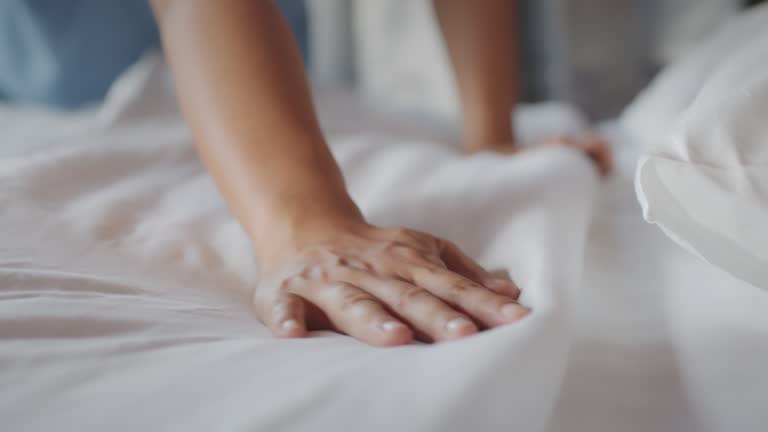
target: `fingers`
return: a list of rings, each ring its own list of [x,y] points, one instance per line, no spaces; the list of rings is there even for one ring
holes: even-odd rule
[[[542,144],[549,145],[559,145],[573,147],[583,152],[595,165],[599,173],[603,176],[610,174],[613,164],[611,150],[609,144],[600,134],[593,132],[577,136],[561,136],[546,141]]]
[[[395,279],[383,279],[366,272],[351,269],[344,274],[344,279],[364,289],[380,300],[396,313],[404,318],[418,333],[427,336],[428,340],[441,341],[457,339],[477,332],[478,328],[468,316],[447,304],[425,289],[406,282]]]
[[[528,314],[529,310],[509,297],[497,294],[474,282],[456,273],[436,265],[425,264],[421,266],[413,266],[406,269],[407,275],[403,275],[415,285],[424,288],[436,296],[459,308],[488,327],[494,327],[519,320]]]
[[[579,139],[577,146],[583,149],[596,165],[600,174],[604,176],[609,174],[612,169],[612,157],[609,144],[603,137],[596,133],[590,133]]]
[[[256,311],[260,318],[270,329],[275,337],[289,338],[304,337],[307,332],[305,317],[306,315],[306,309],[304,301],[301,297],[288,293],[280,293],[278,298],[270,302],[260,301],[256,300]]]
[[[463,253],[456,245],[448,241],[443,241],[442,249],[440,257],[449,270],[456,272],[465,277],[499,294],[510,296],[515,299],[519,298],[520,290],[513,282],[508,279],[495,276],[483,268],[471,258]]]
[[[456,339],[478,332],[480,328],[494,327],[515,321],[528,314],[528,310],[515,301],[520,292],[509,280],[495,277],[449,242],[424,234],[400,229],[394,240],[388,238],[379,245],[374,237],[372,255],[351,255],[331,254],[309,255],[312,261],[279,276],[264,278],[268,282],[253,293],[257,314],[277,337],[304,337],[309,329],[333,329],[375,346],[392,346],[410,343],[415,336],[426,341],[443,341]]]
[[[597,137],[600,143],[596,154],[596,158],[599,164],[602,168],[602,174],[607,175],[611,173],[613,169],[613,158],[610,145],[609,143],[600,137]]]
[[[392,346],[410,343],[413,338],[413,333],[407,326],[387,311],[378,299],[367,292],[351,284],[341,282],[312,287],[311,284],[304,284],[297,293],[322,309],[335,328],[344,333],[371,345],[380,346]]]
[[[613,167],[613,163],[611,155],[611,148],[607,141],[597,134],[593,133],[588,135],[582,140],[584,149],[591,159],[594,161],[602,175],[608,175]]]

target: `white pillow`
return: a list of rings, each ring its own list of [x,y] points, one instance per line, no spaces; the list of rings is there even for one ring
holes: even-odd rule
[[[768,4],[752,8],[728,21],[722,28],[680,60],[669,65],[645,88],[623,112],[620,120],[623,130],[627,131],[633,140],[646,148],[652,145],[668,134],[677,122],[681,114],[692,102],[701,89],[704,83],[723,60],[735,50],[741,47],[768,26]]]
[[[646,219],[658,225],[673,239],[709,262],[758,287],[768,289],[768,20],[763,28],[729,55],[722,58],[721,62],[676,126],[673,133],[657,147],[641,158],[636,175],[636,188]]]

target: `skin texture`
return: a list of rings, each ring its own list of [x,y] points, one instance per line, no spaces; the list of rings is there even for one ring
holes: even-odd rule
[[[455,0],[433,0],[437,18],[443,33],[456,77],[463,110],[464,150],[469,154],[487,151],[505,154],[513,154],[523,150],[516,143],[511,114],[519,99],[519,50],[517,25],[518,19],[518,3],[513,0],[489,0],[477,1]],[[610,173],[612,166],[610,148],[602,137],[594,133],[588,133],[580,136],[553,137],[536,144],[542,147],[557,145],[576,148],[589,157],[603,176]]]
[[[433,0],[435,10],[446,44],[456,78],[463,111],[465,148],[469,153],[514,145],[514,133],[510,115],[519,99],[519,80],[517,16],[517,2],[508,0],[485,0],[481,2],[461,0]]]
[[[261,280],[253,295],[256,314],[278,337],[304,337],[309,329],[334,329],[376,346],[391,346],[409,343],[415,338],[425,341],[446,341],[518,320],[529,312],[516,301],[520,290],[510,281],[493,277],[448,241],[403,228],[383,228],[369,225],[348,194],[340,171],[329,151],[317,121],[299,51],[274,2],[266,0],[152,0],[152,4],[161,32],[163,45],[174,76],[180,104],[193,133],[199,154],[230,208],[250,236],[260,263]],[[473,137],[496,137],[512,144],[511,133],[496,135],[503,128],[511,128],[508,119],[514,96],[515,81],[505,82],[501,75],[495,85],[473,83],[494,70],[504,43],[472,54],[470,47],[483,42],[481,28],[492,18],[495,38],[504,35],[505,21],[465,5],[471,2],[435,1],[446,34],[460,33],[448,38],[467,110],[473,152],[485,149]],[[460,16],[474,9],[469,30],[459,30]],[[499,96],[494,88],[505,88],[505,96]],[[483,131],[484,124],[500,130]],[[493,0],[495,8],[507,2]]]

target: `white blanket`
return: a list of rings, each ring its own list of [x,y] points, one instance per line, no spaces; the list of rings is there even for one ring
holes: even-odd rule
[[[0,106],[0,416],[5,431],[122,430],[278,431],[285,430],[541,431],[743,431],[765,429],[768,394],[768,295],[688,256],[642,220],[632,194],[631,179],[635,151],[616,125],[606,131],[618,147],[619,173],[601,185],[584,157],[564,149],[528,152],[512,158],[483,155],[466,158],[444,142],[452,128],[417,118],[394,120],[336,95],[319,103],[324,124],[356,200],[374,223],[420,228],[453,240],[489,267],[507,269],[523,289],[522,301],[533,308],[532,315],[519,323],[453,343],[379,350],[328,332],[306,340],[274,340],[251,313],[247,295],[259,273],[248,243],[196,160],[190,138],[168,94],[162,68],[148,60],[118,83],[104,107],[72,115]],[[579,117],[563,107],[525,108],[519,126],[527,137],[579,128]]]

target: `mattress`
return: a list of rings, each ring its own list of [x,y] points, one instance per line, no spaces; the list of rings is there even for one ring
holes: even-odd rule
[[[768,296],[688,256],[643,222],[632,193],[631,176],[636,150],[616,121],[602,125],[617,151],[618,173],[600,181],[584,156],[567,149],[530,150],[512,158],[483,154],[464,158],[456,148],[452,121],[378,111],[342,92],[317,92],[322,124],[356,201],[372,223],[425,230],[454,241],[489,268],[507,271],[523,290],[521,301],[533,310],[523,321],[455,342],[383,349],[370,347],[342,335],[319,331],[302,340],[275,340],[253,316],[249,299],[259,271],[248,241],[195,157],[191,137],[173,101],[163,64],[151,56],[134,67],[113,87],[104,105],[70,114],[32,108],[0,107],[0,386],[0,414],[6,430],[199,430],[244,431],[321,430],[414,431],[518,430],[527,431],[664,430],[685,431],[760,430],[767,415],[760,409],[768,396],[768,380],[762,370],[768,359]],[[517,115],[518,128],[527,139],[584,128],[578,112],[558,103],[523,107]]]

